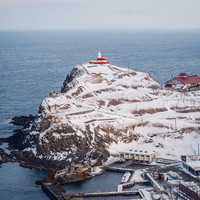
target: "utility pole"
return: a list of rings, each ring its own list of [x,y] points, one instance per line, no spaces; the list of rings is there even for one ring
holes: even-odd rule
[[[163,100],[163,106],[162,106],[164,109],[164,97]]]
[[[175,130],[177,130],[177,126],[176,117],[175,120]]]
[[[178,102],[176,102],[176,109],[177,111],[178,103]]]
[[[171,75],[171,91],[173,91],[173,75]]]
[[[198,145],[198,155],[200,155],[199,148],[199,142]]]
[[[129,73],[129,62],[127,63],[128,67],[128,75]]]

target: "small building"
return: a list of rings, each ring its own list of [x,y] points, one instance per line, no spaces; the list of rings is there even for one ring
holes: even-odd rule
[[[192,75],[190,76],[185,73],[181,73],[177,76],[179,77],[175,77],[170,80],[166,82],[165,81],[165,86],[163,86],[167,89],[172,89],[180,91],[186,91],[199,90],[200,88],[200,77],[199,77],[196,75]]]
[[[200,176],[200,155],[183,155],[182,154],[181,159],[183,162],[183,167],[185,168],[194,175],[199,176]]]
[[[196,161],[200,161],[200,155],[181,155],[181,160],[185,162]]]
[[[130,150],[126,150],[119,152],[120,159],[121,158],[127,160],[131,160],[131,159],[136,162],[143,163],[151,163],[157,156],[157,152],[153,151],[145,150],[130,149],[128,149]]]
[[[195,200],[200,200],[200,188],[196,183],[192,182],[183,182],[179,183],[179,191],[180,191],[189,197]]]
[[[97,56],[97,60],[92,60],[88,63],[91,64],[99,65],[106,64],[111,64],[105,59],[107,58],[102,58],[100,51]]]
[[[200,161],[192,161],[188,162],[183,162],[183,167],[185,168],[194,175],[196,176],[200,176]]]

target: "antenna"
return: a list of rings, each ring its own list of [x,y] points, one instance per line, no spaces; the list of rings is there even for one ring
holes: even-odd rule
[[[129,73],[129,62],[127,63],[128,67],[128,75]]]
[[[173,91],[173,75],[171,75],[171,91]]]

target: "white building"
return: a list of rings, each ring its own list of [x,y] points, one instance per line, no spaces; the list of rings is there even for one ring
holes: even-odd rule
[[[189,199],[200,200],[200,188],[198,184],[193,182],[185,182],[181,181],[179,184],[179,191],[180,191],[186,195],[190,197]]]
[[[200,176],[200,155],[182,155],[181,158],[184,162],[183,163],[183,167],[184,167],[193,174],[197,176]]]
[[[132,159],[134,161],[144,163],[151,163],[157,156],[157,152],[153,151],[145,150],[131,149],[127,149],[129,150],[120,151],[119,154],[120,158],[122,158],[126,160],[130,160]]]
[[[190,161],[188,162],[183,162],[183,165],[188,171],[197,176],[200,176],[200,161]]]

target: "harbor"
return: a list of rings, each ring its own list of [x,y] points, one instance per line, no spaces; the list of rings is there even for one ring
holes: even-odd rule
[[[115,159],[115,161],[109,162],[101,166],[103,172],[98,174],[94,177],[88,177],[83,181],[65,184],[61,185],[58,181],[60,176],[66,176],[64,175],[70,172],[67,169],[58,171],[54,174],[53,179],[47,179],[42,182],[42,188],[49,196],[53,200],[87,199],[91,200],[95,200],[103,198],[106,199],[130,199],[151,200],[162,197],[165,199],[169,199],[169,195],[172,195],[171,190],[168,188],[174,187],[173,195],[177,197],[181,197],[185,195],[181,191],[183,187],[188,188],[184,185],[184,181],[193,183],[197,182],[199,183],[198,179],[195,178],[186,173],[182,167],[182,163],[175,160],[170,160],[168,159],[156,158],[152,164],[141,163],[137,163],[132,160],[123,160]],[[79,172],[84,170],[80,168],[75,169]],[[77,171],[73,171],[74,174]],[[198,196],[198,193],[195,194]]]
[[[61,185],[56,179],[60,180],[59,179],[59,175],[64,175],[64,173],[68,173],[68,170],[60,170],[54,174],[53,180],[47,180],[50,182],[43,182],[42,185],[43,190],[49,195],[51,199],[56,200],[73,199],[80,198],[87,199],[94,198],[94,199],[102,197],[102,198],[106,197],[120,199],[120,198],[143,199],[143,197],[147,196],[155,189],[151,185],[150,179],[145,179],[144,174],[142,168],[146,168],[149,165],[142,165],[134,164],[132,160],[129,160],[125,162],[119,162],[117,158],[116,161],[111,163],[109,166],[103,166],[104,173],[93,178],[90,178],[82,182],[77,182],[69,184],[65,184]],[[88,183],[89,188],[85,187]],[[132,169],[131,166],[134,166],[135,169]],[[90,190],[92,185],[93,191]]]

